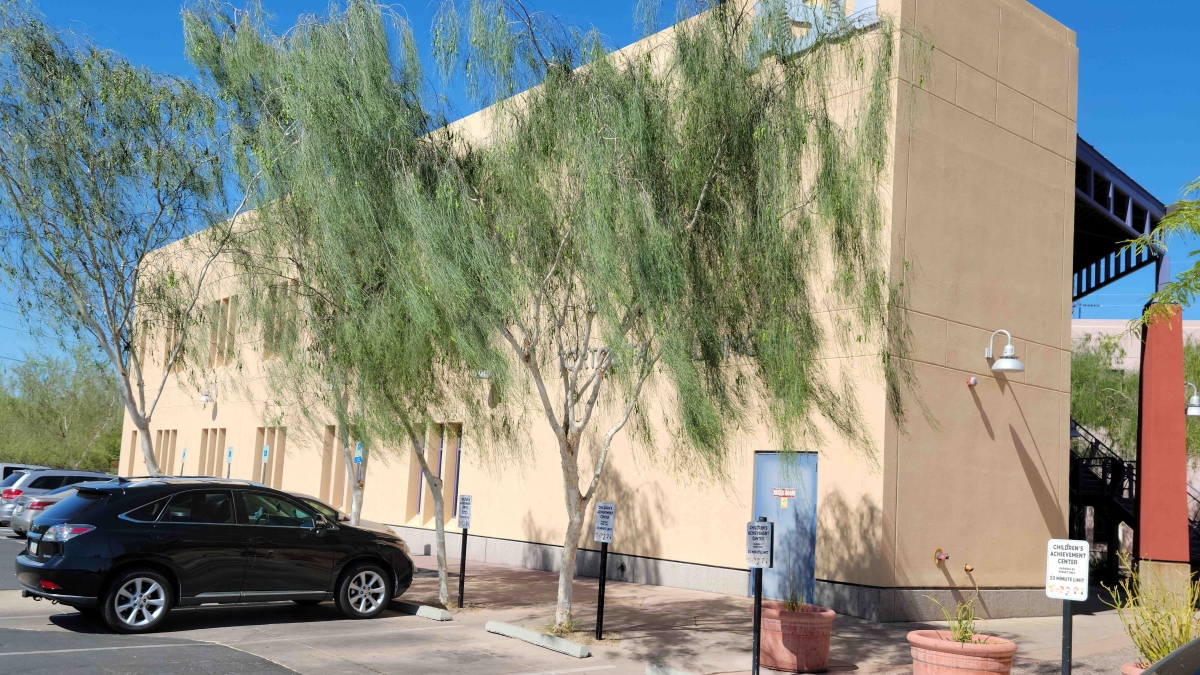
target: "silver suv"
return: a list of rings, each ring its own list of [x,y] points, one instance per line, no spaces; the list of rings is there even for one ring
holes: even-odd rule
[[[0,482],[0,527],[9,527],[18,498],[24,495],[38,495],[63,486],[92,481],[105,481],[114,477],[102,472],[52,469],[40,469],[21,472],[15,472]]]
[[[12,473],[20,471],[25,472],[33,470],[40,470],[50,468],[45,466],[11,463],[0,463],[0,480],[8,478]]]

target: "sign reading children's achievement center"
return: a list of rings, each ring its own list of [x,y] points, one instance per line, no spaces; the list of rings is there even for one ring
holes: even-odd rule
[[[596,506],[594,534],[594,541],[598,543],[613,543],[615,513],[615,504],[606,502],[598,502]]]
[[[465,530],[470,528],[472,499],[473,496],[464,494],[459,496],[458,511],[457,519],[459,528]]]
[[[747,524],[746,556],[747,566],[751,568],[771,568],[773,564],[773,522],[751,522]]]
[[[1088,594],[1088,580],[1090,556],[1090,547],[1087,541],[1081,540],[1052,539],[1048,542],[1046,572],[1046,593],[1049,598],[1074,601],[1086,601]]]

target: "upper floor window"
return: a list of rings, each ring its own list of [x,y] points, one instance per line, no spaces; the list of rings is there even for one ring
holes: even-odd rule
[[[210,330],[209,367],[216,367],[225,365],[233,361],[234,353],[234,339],[236,331],[236,321],[238,297],[234,295],[214,302],[210,308],[211,318]]]
[[[270,359],[285,350],[294,330],[295,308],[294,300],[297,286],[294,279],[270,286],[267,293],[267,303],[263,317],[264,358]]]

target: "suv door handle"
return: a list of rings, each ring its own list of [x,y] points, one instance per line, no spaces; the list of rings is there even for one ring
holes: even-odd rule
[[[160,541],[168,543],[174,543],[180,541],[180,537],[176,535],[172,534],[155,534],[154,538]]]
[[[266,544],[270,541],[265,537],[253,536],[248,539],[249,544],[260,545]]]

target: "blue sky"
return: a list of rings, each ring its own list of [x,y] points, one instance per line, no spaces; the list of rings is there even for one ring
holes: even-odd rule
[[[1033,4],[1076,32],[1080,55],[1079,134],[1166,204],[1178,198],[1181,185],[1200,176],[1200,139],[1195,125],[1200,118],[1200,89],[1194,81],[1200,70],[1200,40],[1195,39],[1195,26],[1200,25],[1200,2],[1146,2],[1135,11],[1127,0],[1033,0]],[[157,70],[191,77],[196,73],[185,60],[178,4],[169,0],[44,0],[37,5],[54,25],[87,34],[102,46],[118,51],[134,62]],[[532,5],[580,26],[595,26],[617,47],[637,39],[633,20],[635,0],[592,2],[584,0],[533,0]],[[1153,281],[1149,268],[1089,296],[1079,310],[1084,318],[1131,318],[1139,312]],[[0,357],[15,358],[36,347],[37,339],[11,310],[11,299],[0,294]],[[275,16],[280,30],[292,25],[300,14],[325,12],[327,0],[264,0],[264,7]],[[416,1],[391,5],[407,15],[424,44],[437,2]],[[1187,254],[1200,246],[1192,242],[1172,242],[1173,271],[1190,266]],[[1199,307],[1185,311],[1185,318],[1200,319]],[[673,5],[666,1],[664,15],[669,16]]]

